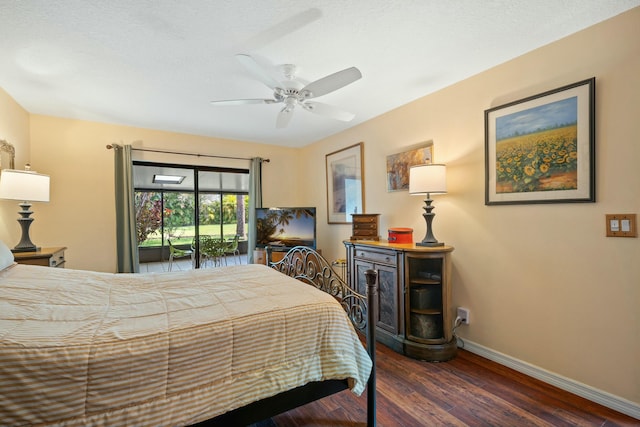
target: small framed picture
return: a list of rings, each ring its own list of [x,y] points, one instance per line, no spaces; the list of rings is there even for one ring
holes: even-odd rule
[[[387,188],[387,192],[404,191],[408,191],[409,187],[409,170],[412,166],[422,164],[429,164],[433,162],[433,141],[428,141],[409,148],[405,151],[387,156],[386,160]]]

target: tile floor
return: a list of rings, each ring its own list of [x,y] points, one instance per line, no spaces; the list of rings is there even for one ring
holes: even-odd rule
[[[163,272],[168,271],[169,263],[168,261],[164,261],[160,262],[156,262],[140,263],[140,273]],[[183,271],[192,269],[192,261],[188,258],[173,260],[172,271]],[[247,255],[245,254],[238,256],[232,256],[230,255],[226,257],[226,265],[243,264],[247,264]],[[211,268],[211,263],[208,262],[205,268]],[[223,261],[223,265],[225,265],[224,260]]]

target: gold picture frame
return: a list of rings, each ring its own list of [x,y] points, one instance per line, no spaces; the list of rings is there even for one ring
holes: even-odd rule
[[[15,149],[13,145],[4,140],[0,140],[0,170],[5,169],[15,169]]]
[[[341,224],[352,223],[351,213],[364,213],[363,141],[353,145],[326,155],[327,204],[327,216],[329,224]]]
[[[387,156],[386,160],[387,192],[408,191],[409,187],[409,169],[413,166],[423,164],[429,164],[433,162],[433,141],[431,140],[413,146],[400,153],[394,154]]]

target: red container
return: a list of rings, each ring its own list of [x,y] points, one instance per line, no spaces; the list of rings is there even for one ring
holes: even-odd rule
[[[394,227],[388,229],[388,241],[391,243],[412,243],[413,241],[412,237],[413,229],[411,228]]]

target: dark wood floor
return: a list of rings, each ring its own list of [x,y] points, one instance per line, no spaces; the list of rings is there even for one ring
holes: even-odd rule
[[[381,427],[404,426],[555,426],[640,426],[640,421],[617,412],[522,374],[464,350],[460,350],[456,358],[446,363],[431,363],[418,361],[402,356],[379,344],[377,354],[377,425]],[[366,392],[359,398],[349,391],[345,391],[280,415],[271,419],[277,427],[349,427],[366,425]]]

